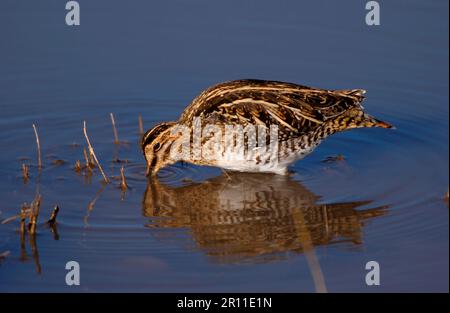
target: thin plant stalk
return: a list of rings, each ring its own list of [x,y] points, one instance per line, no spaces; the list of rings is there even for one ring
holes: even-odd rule
[[[91,167],[91,162],[90,162],[85,148],[83,146],[83,153],[85,160],[86,168],[90,169]]]
[[[83,125],[84,134],[88,145],[88,146],[90,153],[94,159],[104,179],[105,183],[109,183],[109,180],[105,174],[96,156],[93,148],[90,142],[88,135],[87,134],[86,123],[84,120]]]
[[[33,127],[36,139],[37,146],[38,152],[38,165],[39,171],[40,171],[42,167],[41,150],[40,142],[39,137],[35,124],[32,124],[32,128]]]
[[[81,164],[79,160],[77,160],[75,164],[74,169],[77,173],[81,172],[82,166],[81,168]]]
[[[36,233],[37,221],[39,214],[40,207],[41,201],[41,196],[38,194],[34,200],[32,205],[32,209],[31,214],[29,225],[29,230],[30,234],[34,234]]]
[[[122,191],[126,191],[128,187],[128,185],[127,185],[125,176],[124,171],[124,167],[122,166],[120,171],[121,177],[121,187]]]
[[[113,113],[110,113],[110,116],[113,128],[114,136],[114,143],[117,144],[119,143],[119,139],[117,130],[115,120]]]
[[[55,205],[55,206],[48,221],[46,222],[50,225],[52,225],[56,223],[56,219],[59,212],[59,210],[60,210],[58,205]]]
[[[27,165],[26,164],[22,164],[22,170],[24,183],[27,183],[29,178],[29,169]]]

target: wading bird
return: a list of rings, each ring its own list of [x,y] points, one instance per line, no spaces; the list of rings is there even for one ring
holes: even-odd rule
[[[236,80],[216,85],[202,92],[184,111],[178,121],[161,123],[148,130],[142,137],[141,146],[147,162],[147,175],[155,175],[162,167],[181,161],[201,165],[215,166],[231,170],[245,172],[269,172],[286,175],[288,166],[308,154],[325,138],[337,132],[355,128],[372,127],[393,128],[390,124],[376,119],[364,112],[362,105],[365,89],[332,90],[318,89],[285,82],[258,80]],[[226,133],[232,128],[236,134],[227,137]],[[188,153],[178,153],[180,149],[188,148]],[[203,125],[198,133],[195,129],[199,124]],[[239,134],[244,136],[239,140]]]

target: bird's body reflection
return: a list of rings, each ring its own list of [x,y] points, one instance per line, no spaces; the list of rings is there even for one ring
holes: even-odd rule
[[[265,261],[281,258],[289,252],[307,253],[315,246],[343,242],[362,243],[362,228],[366,220],[384,214],[386,207],[381,207],[362,210],[355,209],[371,202],[367,201],[327,204],[318,204],[319,197],[309,191],[298,182],[285,176],[257,173],[229,173],[198,183],[192,183],[186,186],[176,187],[163,184],[156,179],[149,181],[143,200],[144,215],[151,218],[150,227],[190,228],[197,246],[215,260],[220,262]]]

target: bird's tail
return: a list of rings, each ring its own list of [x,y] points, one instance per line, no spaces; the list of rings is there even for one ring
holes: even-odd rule
[[[366,90],[362,89],[343,89],[339,90],[335,90],[335,92],[341,93],[348,96],[364,96],[364,95],[366,92]]]

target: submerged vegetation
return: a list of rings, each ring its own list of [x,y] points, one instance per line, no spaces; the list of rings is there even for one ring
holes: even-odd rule
[[[36,124],[32,124],[35,137],[37,152],[37,173],[35,177],[30,174],[30,168],[34,168],[33,164],[21,163],[21,176],[25,185],[34,180],[35,186],[35,198],[29,203],[23,203],[19,210],[18,214],[2,219],[0,224],[7,224],[17,220],[19,221],[19,228],[21,252],[20,260],[25,261],[29,259],[26,249],[27,245],[27,237],[32,256],[35,263],[37,273],[42,273],[42,268],[39,259],[36,236],[40,228],[43,227],[50,229],[54,239],[58,241],[59,237],[57,226],[57,219],[60,212],[60,206],[56,203],[51,211],[47,221],[40,224],[38,220],[41,210],[42,196],[40,192],[40,182],[44,166],[43,163],[41,141]],[[104,170],[96,154],[88,134],[86,121],[83,121],[83,132],[86,142],[86,146],[75,143],[71,144],[71,148],[82,148],[81,151],[84,161],[77,160],[72,168],[77,174],[85,176],[90,181],[96,170],[101,174],[103,182],[99,191],[91,201],[87,204],[87,214],[84,219],[84,224],[88,226],[88,219],[90,214],[94,208],[95,203],[106,186],[111,183],[111,179],[115,181],[119,181],[118,187],[121,191],[121,199],[124,199],[126,191],[130,188],[125,175],[125,166],[130,162],[126,159],[122,160],[117,157],[112,158],[112,163],[121,164],[119,176],[108,176]],[[114,114],[110,113],[114,136],[114,144],[127,144],[127,142],[119,140]],[[142,115],[139,113],[138,122],[139,135],[143,133]],[[6,251],[0,251],[0,262],[7,258],[11,252],[8,250]],[[51,164],[58,166],[67,162],[60,159],[52,159]],[[21,160],[29,160],[29,158],[21,158]],[[54,158],[50,154],[47,158]]]

